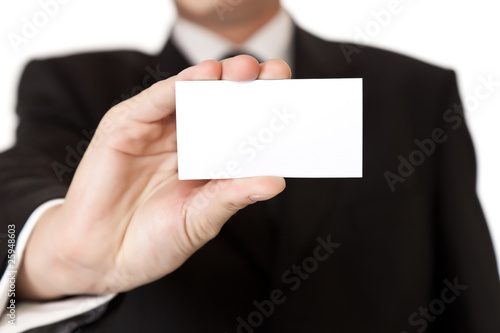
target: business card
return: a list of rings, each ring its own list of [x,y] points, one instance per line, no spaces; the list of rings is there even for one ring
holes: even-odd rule
[[[270,175],[286,177],[309,178],[362,178],[363,118],[363,101],[362,79],[304,79],[282,80],[259,80],[247,82],[217,81],[176,81],[176,106],[178,169],[179,179],[223,179]]]

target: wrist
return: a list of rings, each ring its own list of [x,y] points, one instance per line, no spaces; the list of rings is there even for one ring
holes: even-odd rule
[[[62,217],[62,210],[63,206],[59,205],[48,209],[39,219],[28,240],[19,269],[17,279],[18,298],[39,301],[58,299],[67,296],[86,293],[91,289],[86,281],[82,281],[83,275],[78,274],[76,267],[65,248],[65,237],[62,228],[64,221]]]

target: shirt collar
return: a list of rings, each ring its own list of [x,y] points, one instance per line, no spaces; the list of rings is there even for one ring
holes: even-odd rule
[[[226,55],[236,50],[242,50],[242,53],[246,53],[251,54],[263,61],[275,58],[281,59],[290,64],[292,60],[292,51],[293,23],[289,14],[282,9],[276,15],[276,16],[251,37],[242,45],[237,45],[226,39],[203,27],[190,21],[179,17],[175,23],[172,32],[172,38],[176,45],[191,64],[196,64],[208,59],[212,59],[219,60]]]

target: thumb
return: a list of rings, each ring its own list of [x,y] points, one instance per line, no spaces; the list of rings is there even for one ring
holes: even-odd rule
[[[244,208],[250,204],[260,201],[268,200],[283,191],[285,187],[285,180],[281,177],[268,176],[264,177],[257,177],[233,179],[229,179],[211,180],[201,188],[193,197],[186,211],[186,231],[190,240],[195,247],[200,247],[208,241],[216,236],[227,220],[239,210]]]

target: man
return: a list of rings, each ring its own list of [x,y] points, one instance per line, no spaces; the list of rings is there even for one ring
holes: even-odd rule
[[[214,10],[212,1],[176,0],[180,18],[166,47],[157,57],[133,52],[95,53],[34,62],[27,66],[20,86],[18,111],[20,118],[17,146],[1,155],[2,226],[11,224],[19,235],[17,251],[23,253],[16,280],[17,324],[40,331],[125,332],[195,331],[212,332],[362,332],[411,331],[495,332],[499,331],[500,291],[492,246],[475,191],[475,169],[472,145],[463,118],[453,72],[385,51],[323,41],[294,26],[277,0],[244,1],[220,20],[222,6]],[[288,179],[286,191],[283,178],[276,177],[202,181],[177,181],[174,83],[179,80],[223,80],[286,79],[293,78],[358,77],[364,78],[364,179]],[[153,78],[160,79],[178,73],[119,103],[114,102],[124,92],[136,93],[150,85]],[[219,62],[214,61],[234,52],[250,53],[264,61],[261,65],[250,56],[239,56]],[[86,151],[90,129],[97,128]],[[1,282],[8,281],[8,269]]]

